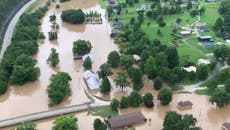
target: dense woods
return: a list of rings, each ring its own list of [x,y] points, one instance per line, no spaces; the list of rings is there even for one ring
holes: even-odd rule
[[[41,24],[39,19],[42,18],[47,10],[50,3],[48,2],[45,7],[39,9],[33,13],[29,14],[24,14],[21,16],[20,21],[17,26],[15,32],[15,33],[12,39],[12,43],[10,45],[7,49],[2,59],[0,66],[0,74],[1,72],[0,81],[0,94],[2,94],[6,91],[7,87],[8,80],[10,79],[14,82],[13,83],[21,85],[25,83],[30,81],[34,81],[38,78],[39,74],[39,69],[34,67],[35,63],[36,62],[32,60],[31,56],[35,54],[38,50],[38,46],[37,41],[39,37],[40,32],[39,31],[39,25]],[[33,73],[28,73],[30,72],[35,72]],[[23,75],[23,77],[21,76],[19,75]]]
[[[83,23],[85,19],[85,15],[83,11],[80,9],[77,10],[72,9],[68,10],[62,11],[61,18],[63,21],[73,24],[79,24]]]

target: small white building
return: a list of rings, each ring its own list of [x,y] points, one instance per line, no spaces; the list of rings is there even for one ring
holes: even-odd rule
[[[94,60],[94,58],[92,54],[86,54],[82,56],[82,60],[84,61],[88,58],[90,58],[91,62],[95,61]]]
[[[180,34],[184,36],[191,35],[192,33],[192,31],[181,31]]]
[[[101,83],[99,79],[99,76],[95,73],[89,70],[87,70],[83,73],[83,77],[88,87],[88,88],[92,90],[93,89],[99,89],[101,85]]]
[[[205,64],[203,65],[207,65],[211,63],[212,62],[208,59],[199,59],[198,61],[198,65]]]
[[[190,66],[188,67],[183,67],[183,69],[187,72],[196,72],[197,68],[194,66]]]

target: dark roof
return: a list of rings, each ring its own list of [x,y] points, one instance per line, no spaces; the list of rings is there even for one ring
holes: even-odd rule
[[[230,123],[228,122],[226,122],[221,125],[223,126],[228,130],[230,130]]]
[[[181,107],[184,107],[194,105],[189,101],[180,101],[177,105]]]
[[[146,119],[142,113],[140,112],[133,112],[135,113],[124,114],[126,115],[122,115],[115,117],[111,117],[113,118],[108,119],[108,122],[111,128],[114,129],[121,128],[132,125],[137,123],[141,123],[145,121]]]

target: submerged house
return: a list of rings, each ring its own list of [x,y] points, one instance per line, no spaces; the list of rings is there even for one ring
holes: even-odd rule
[[[189,101],[180,101],[177,105],[177,107],[181,110],[191,109],[193,104]]]
[[[88,88],[92,90],[93,89],[99,89],[99,88],[101,84],[99,78],[99,76],[95,73],[90,70],[88,70],[83,73],[83,78]]]
[[[135,113],[131,113],[123,115],[122,115],[115,117],[113,117],[109,119],[108,120],[107,122],[109,126],[112,130],[125,128],[128,127],[132,126],[132,125],[146,122],[147,120],[141,112],[133,112]]]
[[[222,124],[222,130],[230,130],[230,123],[228,122],[226,122]]]

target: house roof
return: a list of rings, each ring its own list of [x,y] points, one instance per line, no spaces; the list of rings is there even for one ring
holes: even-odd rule
[[[212,36],[199,36],[199,38],[204,39],[212,39]]]
[[[194,105],[189,101],[180,101],[177,105],[181,107],[184,107]]]
[[[144,122],[146,119],[142,113],[140,112],[133,112],[135,113],[124,114],[126,115],[122,115],[115,117],[111,117],[113,118],[108,119],[108,122],[111,128],[114,129],[122,128],[128,126],[138,123]]]
[[[221,125],[224,127],[228,130],[230,130],[230,123],[229,122],[225,122]]]

